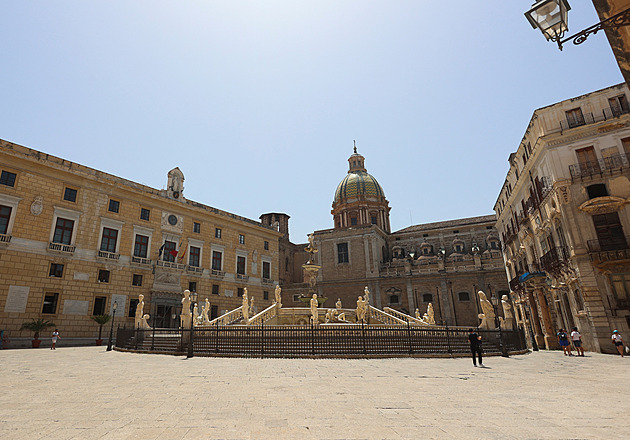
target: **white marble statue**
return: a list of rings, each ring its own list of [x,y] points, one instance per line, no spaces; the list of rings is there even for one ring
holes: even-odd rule
[[[512,309],[512,305],[510,304],[509,299],[507,295],[502,295],[502,301],[503,313],[504,317],[500,318],[503,329],[510,330],[514,330],[515,326],[514,322],[514,317]]]
[[[276,303],[278,307],[282,307],[281,296],[281,289],[280,285],[276,285],[275,290],[275,303]]]
[[[254,316],[255,315],[254,302],[254,298],[253,296],[249,299],[250,309],[250,316]]]
[[[365,286],[364,291],[364,300],[367,307],[369,304],[369,297],[370,293],[368,288],[369,287]]]
[[[198,304],[194,304],[193,311],[193,321],[194,325],[198,325],[200,320],[199,318],[200,318],[198,306]]]
[[[317,294],[313,294],[313,295],[310,301],[311,318],[312,324],[317,325],[319,321],[318,316],[318,307]]]
[[[144,310],[144,295],[139,293],[139,301],[136,307],[135,316],[135,328],[140,329],[149,329],[150,327],[148,323],[149,315],[144,313],[143,308]]]
[[[367,307],[365,302],[361,296],[359,296],[357,302],[356,317],[357,315],[357,323],[364,322],[365,322],[366,317]]]
[[[422,320],[422,318],[420,314],[420,312],[418,308],[416,308],[415,311],[415,318],[421,320]]]
[[[210,305],[209,300],[210,299],[206,298],[203,307],[202,305],[202,309],[203,323],[206,324],[210,322],[208,315],[210,309]]]
[[[426,316],[424,320],[427,324],[431,325],[435,325],[435,321],[434,310],[432,304],[433,303],[428,303]]]
[[[181,324],[183,328],[189,328],[190,326],[192,317],[190,305],[191,305],[190,292],[187,288],[183,293],[182,304],[182,312],[180,315]]]
[[[485,329],[494,329],[495,314],[494,309],[492,305],[488,300],[485,293],[481,289],[478,293],[481,308],[483,313],[480,313],[478,316],[481,320],[479,327]]]
[[[242,308],[241,310],[244,322],[248,323],[249,319],[249,305],[247,288],[244,288],[244,291],[242,299]]]
[[[342,303],[340,299],[339,297],[335,305],[337,310],[341,310],[342,308]]]

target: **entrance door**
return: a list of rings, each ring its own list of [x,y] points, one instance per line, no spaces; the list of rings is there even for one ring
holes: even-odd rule
[[[618,213],[614,212],[613,213],[594,215],[593,220],[601,251],[621,250],[628,249],[622,226],[619,219]]]
[[[154,322],[157,328],[169,328],[173,327],[172,322],[172,306],[164,305],[157,305],[156,310],[156,314]]]

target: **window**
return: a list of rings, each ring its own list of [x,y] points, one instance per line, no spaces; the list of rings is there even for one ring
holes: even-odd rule
[[[147,258],[148,253],[148,249],[149,237],[144,235],[136,234],[134,246],[134,256],[140,258]]]
[[[422,295],[422,299],[423,303],[430,303],[433,301],[433,297],[432,294],[428,293],[426,293]]]
[[[576,108],[565,112],[568,125],[569,128],[580,126],[585,124],[585,121],[582,112],[580,108]]]
[[[145,208],[141,208],[140,217],[141,220],[149,221],[150,219],[150,210]]]
[[[375,216],[371,216],[371,224],[377,225],[375,224],[377,224],[377,217]]]
[[[222,252],[217,251],[213,251],[212,254],[212,270],[221,271],[222,269]]]
[[[101,245],[100,250],[103,251],[113,253],[116,251],[116,246],[117,240],[118,230],[105,227],[103,229]]]
[[[193,232],[196,233],[200,233],[201,226],[200,223],[196,222],[194,222],[193,225]]]
[[[579,289],[576,289],[574,292],[574,297],[576,305],[577,310],[580,311],[584,310],[584,304],[581,293],[580,293]]]
[[[268,241],[264,241],[264,250],[269,250],[269,243]]]
[[[598,241],[598,248],[594,250],[605,251],[623,250],[628,248],[622,225],[621,225],[618,213],[616,212],[611,212],[613,213],[593,215],[593,221]]]
[[[338,243],[337,245],[338,257],[338,262],[339,264],[344,263],[348,263],[349,261],[348,243]]]
[[[63,199],[66,201],[72,202],[76,202],[77,194],[77,190],[72,188],[66,187],[64,191],[64,194]]]
[[[176,243],[171,241],[165,241],[163,245],[163,261],[170,262],[174,262],[177,254],[176,247]]]
[[[263,291],[263,300],[268,300],[269,298],[269,292],[267,291]]]
[[[389,299],[390,304],[399,304],[399,296],[397,295],[391,295],[390,294]]]
[[[591,185],[586,188],[588,193],[589,199],[600,197],[608,196],[608,194],[607,189],[605,184],[593,184],[595,185]]]
[[[245,236],[243,234],[239,234],[239,244],[244,245],[245,243]]]
[[[263,261],[262,264],[262,278],[265,279],[270,279],[270,267],[271,263],[267,261]]]
[[[465,302],[470,301],[470,296],[468,292],[460,292],[459,291],[458,296],[460,302]]]
[[[219,289],[220,289],[219,285],[215,284],[213,284],[212,287],[212,294],[217,295],[219,295]]]
[[[8,233],[8,229],[9,221],[11,216],[12,208],[8,206],[6,206],[0,205],[0,234],[4,235]]]
[[[135,317],[136,310],[139,303],[139,300],[137,299],[130,299],[129,306],[128,317]]]
[[[188,286],[188,290],[191,292],[196,292],[197,290],[197,282],[189,282]]]
[[[221,230],[220,228],[216,228],[215,231],[215,238],[219,238],[220,240],[221,236]]]
[[[218,317],[218,306],[216,305],[212,305],[211,308],[211,315],[210,319],[212,320]]]
[[[356,217],[352,217],[351,220],[351,225],[353,226],[357,225],[358,221]]]
[[[15,186],[16,175],[17,174],[6,171],[3,170],[0,175],[0,184],[11,187]]]
[[[56,314],[57,305],[59,297],[59,293],[45,293],[44,300],[42,310],[42,314]]]
[[[239,297],[243,297],[244,293],[244,288],[239,287],[238,289],[237,287],[237,296]]]
[[[245,272],[246,266],[246,258],[242,256],[237,256],[237,274],[239,274],[243,275],[247,272]]]
[[[490,244],[490,249],[494,250],[498,250],[499,249],[498,242],[495,240],[491,240],[489,244]]]
[[[117,213],[119,212],[120,202],[112,199],[109,200],[109,205],[108,210],[111,212]]]
[[[103,283],[109,283],[110,277],[110,271],[101,269],[98,273],[98,282]]]
[[[94,315],[104,315],[105,313],[105,309],[106,305],[107,297],[96,297],[94,301],[93,314]]]
[[[200,257],[201,251],[200,247],[190,246],[189,257],[189,265],[195,267],[200,267]]]
[[[143,279],[143,275],[141,274],[133,274],[132,279],[132,285],[135,286],[142,286]]]
[[[610,108],[614,116],[619,116],[626,113],[630,112],[630,107],[627,99],[625,95],[622,95],[609,99]]]
[[[74,221],[72,220],[61,218],[57,218],[53,239],[53,243],[58,243],[68,245],[71,243]]]
[[[55,263],[51,263],[49,274],[50,277],[56,277],[60,278],[63,277],[63,273],[64,265],[62,264]]]

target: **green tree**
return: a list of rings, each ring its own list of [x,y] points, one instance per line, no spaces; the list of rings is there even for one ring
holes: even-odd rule
[[[38,340],[41,332],[51,327],[55,327],[55,324],[47,320],[41,319],[36,319],[38,320],[33,319],[32,321],[26,322],[23,323],[19,331],[28,330],[34,332],[33,340]]]
[[[103,326],[108,323],[111,319],[111,317],[108,313],[103,315],[96,315],[91,317],[91,319],[95,321],[99,326],[99,333],[98,340],[102,339],[101,335]]]

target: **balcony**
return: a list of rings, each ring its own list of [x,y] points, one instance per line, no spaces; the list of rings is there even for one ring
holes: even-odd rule
[[[131,262],[137,264],[142,265],[146,265],[150,266],[152,264],[152,260],[150,259],[140,257],[132,256],[131,258]]]
[[[120,253],[115,253],[99,250],[97,253],[97,257],[102,259],[118,261],[120,257]]]
[[[563,247],[558,247],[553,249],[552,249],[543,255],[540,259],[540,265],[542,269],[546,272],[554,273],[558,272],[561,268],[565,266],[569,259],[569,254],[567,248]]]
[[[225,272],[224,271],[212,269],[211,271],[211,275],[215,277],[218,277],[223,278],[225,274]]]
[[[594,259],[602,261],[613,261],[630,259],[630,247],[628,244],[630,237],[626,236],[627,237],[620,237],[612,239],[598,240],[589,240],[587,243],[587,247],[592,260]]]
[[[267,278],[262,278],[262,284],[272,285],[274,284],[274,280]]]
[[[236,274],[236,279],[240,281],[247,282],[249,280],[249,276],[241,274]]]
[[[182,270],[186,269],[186,265],[174,262],[170,262],[161,260],[157,260],[156,265],[161,267],[177,269],[178,270]]]
[[[10,235],[4,234],[0,234],[0,245],[4,244],[7,245],[10,243],[12,236]]]
[[[523,286],[521,284],[519,280],[520,275],[517,275],[509,281],[509,286],[511,291],[517,291],[521,289],[522,289]]]
[[[62,254],[71,255],[75,252],[76,248],[76,246],[50,242],[49,245],[48,250],[58,253]]]
[[[186,268],[187,272],[202,274],[204,270],[202,267],[187,265]]]
[[[575,164],[569,166],[572,181],[578,178],[582,180],[596,175],[603,176],[604,174],[609,175],[620,173],[630,168],[630,155],[626,154],[619,154],[594,161],[582,162]]]

